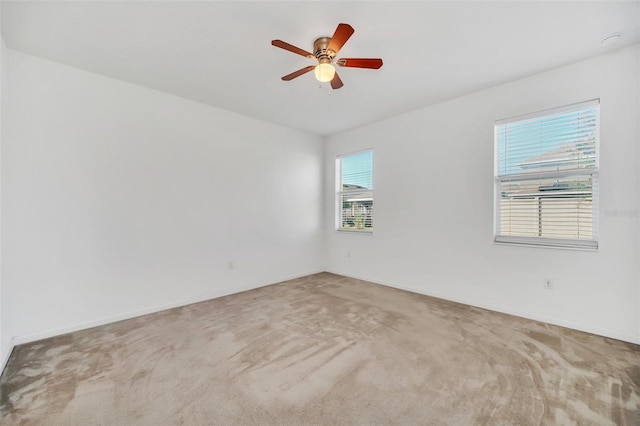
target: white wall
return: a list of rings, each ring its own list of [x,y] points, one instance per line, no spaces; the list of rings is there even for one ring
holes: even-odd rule
[[[636,209],[638,205],[638,115],[639,50],[636,46],[624,50],[472,94],[329,137],[325,149],[325,204],[328,270],[444,298],[640,343],[638,216],[606,216],[607,211]],[[595,98],[601,100],[600,248],[594,252],[493,245],[493,122],[499,119]],[[375,187],[374,232],[372,236],[334,232],[335,155],[374,148]],[[543,290],[543,278],[554,279],[555,290]]]
[[[2,35],[1,13],[2,9],[0,6],[0,242],[2,238],[2,233],[1,218],[2,214],[1,187],[2,189],[1,157],[4,128],[2,117],[5,110],[4,106],[6,103],[6,94],[7,74],[6,70],[7,66],[7,49]],[[0,246],[0,373],[1,373],[7,360],[9,355],[9,343],[5,341],[3,331],[3,316],[4,314],[2,292],[2,268],[1,243]]]
[[[238,291],[325,269],[420,292],[640,343],[640,235],[637,216],[602,216],[600,226],[600,249],[598,253],[499,246],[492,244],[493,202],[493,120],[598,97],[602,104],[601,212],[639,208],[638,98],[639,46],[466,96],[328,138],[324,145],[321,138],[15,52],[4,48],[0,70],[3,84],[10,75],[11,85],[2,89],[1,221],[2,237],[0,320],[1,352],[18,343],[167,307]],[[334,155],[371,147],[375,149],[376,209],[373,237],[333,232]],[[554,278],[555,291],[542,289],[542,278]]]
[[[638,226],[639,230],[638,235],[638,254],[637,263],[639,266],[638,287],[639,289],[638,293],[639,300],[638,298],[639,312],[640,310],[640,224]],[[636,87],[636,91],[637,95],[635,100],[636,110],[640,112],[640,83],[638,83]],[[636,119],[636,134],[638,139],[640,139],[640,119]],[[640,222],[640,195],[638,198],[637,210],[636,211],[639,218],[638,221]],[[637,165],[638,164],[637,168],[640,168],[640,146],[638,149]],[[640,58],[640,44],[636,45],[637,54],[636,52],[637,58]],[[638,174],[638,188],[640,188],[640,171]],[[640,330],[640,313],[638,316],[638,330]],[[637,60],[640,62],[640,59]],[[640,141],[637,142],[640,144]]]
[[[2,285],[3,299],[11,302],[3,305],[3,348],[11,337],[18,343],[163,308],[252,288],[322,270],[322,180],[323,142],[321,138],[9,50],[10,105],[4,121],[10,123],[2,143]]]

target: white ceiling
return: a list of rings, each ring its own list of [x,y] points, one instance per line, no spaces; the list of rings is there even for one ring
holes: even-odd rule
[[[614,49],[640,43],[640,1],[537,2],[478,2],[394,1],[379,2],[311,1],[256,2],[236,1],[67,1],[60,2],[2,1],[2,33],[9,48],[279,124],[323,135],[328,135],[468,93],[608,52],[599,41],[615,31],[624,35]],[[310,60],[270,45],[271,39],[280,39],[309,51],[318,36],[330,36],[339,22],[352,24],[356,31],[337,57],[382,57],[385,65],[379,70],[338,68],[345,87],[332,92],[327,82],[320,89],[311,72],[287,83],[279,77],[311,64]]]

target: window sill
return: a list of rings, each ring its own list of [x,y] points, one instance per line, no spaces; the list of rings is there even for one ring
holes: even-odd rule
[[[494,245],[514,246],[534,248],[545,249],[553,249],[577,251],[596,252],[598,251],[598,242],[593,242],[593,245],[571,245],[571,243],[566,243],[558,241],[526,241],[508,240],[494,239]]]
[[[370,236],[373,235],[373,230],[369,230],[347,229],[336,229],[335,232],[340,233],[351,234],[366,235]]]

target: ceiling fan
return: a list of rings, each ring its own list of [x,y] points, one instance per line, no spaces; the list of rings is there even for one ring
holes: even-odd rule
[[[334,64],[343,67],[378,69],[384,64],[381,58],[342,58],[335,60],[337,53],[352,35],[356,31],[349,25],[341,22],[337,27],[332,37],[321,37],[315,40],[313,46],[313,53],[309,52],[285,42],[281,40],[272,40],[272,45],[306,57],[317,61],[317,64],[308,66],[282,77],[282,80],[289,81],[313,70],[317,80],[321,82],[330,82],[331,86],[334,90],[342,87],[343,83],[335,69]]]

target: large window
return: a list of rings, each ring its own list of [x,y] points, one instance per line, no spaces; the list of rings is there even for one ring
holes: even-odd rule
[[[336,162],[337,180],[337,230],[372,232],[373,226],[373,151],[369,150],[352,154],[338,156]]]
[[[599,117],[599,100],[583,103],[499,121],[495,123],[495,183],[496,187],[495,228],[495,242],[591,249],[597,249]]]

